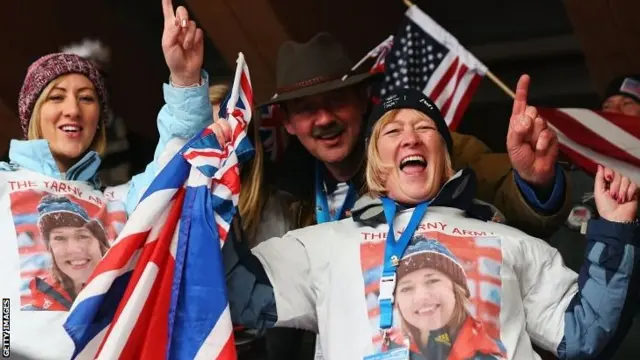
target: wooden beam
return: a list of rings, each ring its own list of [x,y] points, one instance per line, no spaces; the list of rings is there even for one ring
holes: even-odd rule
[[[565,55],[582,55],[582,50],[578,41],[573,35],[559,35],[555,36],[491,43],[469,47],[469,51],[482,61],[486,63],[493,61],[500,61],[522,59],[533,59],[546,58]]]
[[[619,75],[635,72],[640,72],[640,49],[637,45],[640,38],[640,26],[637,22],[637,15],[640,11],[640,3],[634,0],[594,0],[587,2],[579,0],[565,0],[565,5],[576,35],[585,54],[587,67],[590,73],[592,82],[601,94],[611,79]]]
[[[280,23],[268,0],[187,0],[188,6],[195,14],[201,26],[225,59],[231,69],[235,69],[235,62],[239,52],[243,52],[250,70],[255,98],[258,103],[268,99],[273,94],[275,87],[275,72],[278,47],[290,37],[285,29]]]
[[[226,0],[229,6],[237,17],[243,21],[243,25],[246,25],[245,32],[251,39],[256,48],[262,57],[266,65],[270,67],[272,73],[275,80],[275,75],[278,50],[281,44],[290,39],[290,37],[268,0]]]
[[[625,53],[628,67],[624,69],[624,73],[633,72],[640,72],[640,46],[637,45],[640,43],[640,22],[638,22],[638,16],[640,13],[640,2],[632,0],[611,0],[610,5],[612,13],[612,17],[615,23],[620,38],[621,46]]]

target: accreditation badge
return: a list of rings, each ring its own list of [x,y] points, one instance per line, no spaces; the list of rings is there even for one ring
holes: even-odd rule
[[[366,356],[363,360],[409,360],[410,353],[408,347],[400,347],[392,349],[385,352],[379,353],[372,355]]]

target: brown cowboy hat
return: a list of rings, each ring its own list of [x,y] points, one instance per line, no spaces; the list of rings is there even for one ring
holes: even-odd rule
[[[337,39],[329,33],[321,32],[305,43],[299,43],[292,41],[287,41],[280,47],[277,61],[276,92],[270,100],[261,105],[267,105],[347,87],[376,77],[381,74],[363,73],[352,75],[343,80],[344,75],[350,74],[353,63],[345,52],[343,47]]]

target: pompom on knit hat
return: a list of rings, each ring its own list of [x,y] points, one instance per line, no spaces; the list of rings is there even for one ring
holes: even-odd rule
[[[108,112],[108,102],[107,93],[103,78],[93,62],[77,55],[66,53],[54,53],[42,57],[34,62],[28,69],[18,100],[19,116],[24,137],[27,138],[28,130],[34,106],[44,89],[53,81],[60,76],[70,74],[80,74],[85,76],[94,84],[99,100],[101,111],[103,114]],[[102,126],[102,117],[99,126]]]
[[[397,280],[414,271],[424,268],[429,268],[437,270],[449,276],[452,281],[460,286],[465,290],[467,297],[470,295],[465,272],[462,266],[454,255],[450,251],[450,250],[438,241],[421,237],[417,237],[412,245],[408,246],[397,268]]]

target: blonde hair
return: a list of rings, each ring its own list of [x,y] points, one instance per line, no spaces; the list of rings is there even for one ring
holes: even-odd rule
[[[209,87],[209,100],[212,105],[220,105],[229,92],[229,88],[230,87],[225,84],[216,84]]]
[[[260,118],[257,111],[254,111],[252,120],[249,125],[249,129],[252,129],[253,135],[253,143],[255,150],[253,158],[243,165],[241,173],[241,189],[238,206],[242,222],[242,229],[249,239],[253,239],[261,219],[261,211],[267,201],[263,191],[263,162],[264,154],[262,144],[260,140],[259,128]],[[209,87],[209,100],[212,105],[219,105],[227,95],[229,88],[226,84],[218,84]]]
[[[367,149],[367,162],[365,172],[366,184],[369,194],[373,197],[378,197],[383,196],[386,192],[386,182],[389,171],[393,166],[392,164],[385,164],[381,158],[377,146],[377,140],[380,136],[382,130],[385,125],[394,120],[399,111],[404,109],[396,109],[387,112],[376,122],[369,138]],[[445,142],[442,138],[442,145],[445,149],[445,163],[447,178],[453,173],[450,155]],[[419,111],[411,109],[415,116],[426,119],[430,118],[426,115]]]
[[[451,317],[445,326],[447,332],[452,338],[453,333],[458,331],[468,316],[470,316],[468,309],[469,304],[469,300],[466,295],[466,291],[464,287],[452,281],[453,286],[452,290],[454,295],[455,302]],[[398,308],[398,310],[401,316],[400,326],[403,333],[408,334],[419,347],[423,347],[427,345],[426,342],[428,337],[425,338],[419,329],[408,323]]]
[[[41,128],[41,120],[40,111],[42,106],[48,97],[53,88],[61,82],[66,75],[62,75],[47,85],[38,98],[34,106],[28,128],[27,139],[30,140],[34,140],[43,139]],[[103,109],[100,109],[101,115],[98,124],[97,132],[94,136],[90,148],[101,156],[105,154],[107,146],[107,139],[106,130],[104,123]]]

